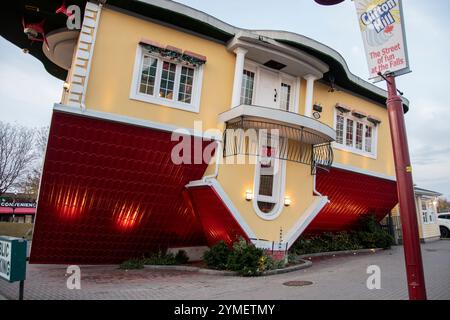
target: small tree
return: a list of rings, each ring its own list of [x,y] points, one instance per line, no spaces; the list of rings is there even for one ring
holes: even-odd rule
[[[36,154],[34,148],[34,130],[21,126],[4,123],[0,121],[0,197],[9,189],[17,185],[20,181],[26,177],[36,157]]]
[[[41,127],[35,131],[35,140],[34,149],[35,157],[34,161],[30,164],[30,168],[27,172],[26,177],[19,182],[19,187],[23,193],[27,194],[33,197],[33,198],[37,198],[37,194],[38,194],[43,165],[47,143],[49,131],[49,127]]]
[[[441,213],[450,212],[450,203],[446,198],[442,197],[438,199],[438,212]]]

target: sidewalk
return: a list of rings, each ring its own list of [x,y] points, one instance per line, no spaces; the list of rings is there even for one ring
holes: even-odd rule
[[[29,265],[25,285],[25,299],[78,299],[85,300],[134,299],[138,300],[147,299],[192,299],[196,300],[267,299],[281,300],[285,299],[304,300],[320,299],[331,300],[335,299],[352,300],[370,299],[377,300],[408,300],[404,262],[403,247],[392,247],[394,249],[371,254],[315,259],[312,267],[290,273],[264,277],[250,278],[210,275],[179,271],[137,270],[124,271],[115,266],[81,266],[81,290],[68,290],[66,284],[66,266]],[[439,241],[422,245],[422,252],[424,263],[427,289],[429,300],[450,299],[450,241]],[[366,286],[367,268],[370,264],[381,267],[381,290],[368,290]],[[18,283],[11,284],[0,280],[0,294],[10,299],[18,299]],[[312,281],[312,285],[304,287],[288,287],[282,284],[288,281]]]

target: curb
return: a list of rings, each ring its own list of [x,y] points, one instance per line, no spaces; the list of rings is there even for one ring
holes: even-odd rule
[[[310,254],[300,255],[296,257],[303,260],[309,260],[313,258],[322,257],[327,257],[331,256],[333,257],[337,256],[350,255],[365,254],[372,253],[376,253],[380,251],[383,251],[385,249],[377,248],[375,249],[365,249],[355,250],[339,251],[329,252]]]
[[[153,270],[176,271],[180,271],[197,273],[210,275],[223,276],[241,276],[237,272],[229,271],[217,270],[186,266],[172,266],[150,265],[145,265],[143,268]],[[311,267],[313,262],[307,260],[299,259],[298,262],[303,262],[301,264],[285,268],[266,271],[261,274],[261,276],[268,276],[286,273],[292,272]]]

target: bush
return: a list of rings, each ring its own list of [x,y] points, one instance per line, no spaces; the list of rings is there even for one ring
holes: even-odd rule
[[[149,257],[145,257],[143,260],[143,264],[146,265],[173,265],[177,264],[177,261],[173,253],[168,253],[161,251],[159,251],[159,252],[151,254]]]
[[[268,268],[270,259],[265,253],[262,249],[257,248],[252,244],[242,239],[239,241],[234,243],[232,252],[229,256],[228,263],[228,270],[235,271],[244,276],[255,276],[259,275],[263,272]]]
[[[379,248],[388,249],[393,245],[394,241],[393,237],[384,231],[376,220],[373,215],[362,218],[359,225],[359,230],[355,234],[356,237],[361,245],[365,248]]]
[[[394,239],[384,231],[376,220],[375,216],[370,215],[365,217],[360,220],[357,230],[350,232],[326,233],[319,235],[303,237],[300,237],[292,247],[291,252],[297,255],[310,254],[325,252],[339,251],[356,250],[366,248],[380,248],[389,249],[394,242]]]
[[[215,245],[208,250],[204,253],[203,258],[208,267],[215,269],[222,270],[226,270],[228,262],[229,257],[232,251],[226,244],[224,241],[221,241]]]
[[[232,248],[230,248],[222,241],[217,244],[204,253],[204,260],[208,267],[221,270],[227,270],[234,271],[243,276],[256,276],[261,275],[264,271],[269,270],[282,268],[284,265],[284,261],[276,261],[266,254],[264,250],[257,248],[252,244],[241,238],[239,241],[235,242]]]
[[[122,262],[119,267],[121,269],[129,270],[134,269],[140,269],[144,268],[144,264],[142,259],[131,259],[129,260]]]
[[[179,264],[185,264],[189,261],[189,257],[186,252],[185,250],[179,250],[175,256],[176,263]]]

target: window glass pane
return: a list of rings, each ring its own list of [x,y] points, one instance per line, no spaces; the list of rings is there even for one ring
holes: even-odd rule
[[[163,64],[161,76],[160,89],[160,94],[159,92],[160,97],[168,99],[173,100],[173,94],[175,78],[176,68],[176,64],[164,61]]]
[[[422,212],[422,218],[424,223],[427,223],[428,222],[427,217],[427,216],[426,212]]]
[[[241,95],[241,104],[245,104],[250,105],[252,104],[255,74],[254,73],[244,69],[243,74],[242,86]]]
[[[427,210],[427,205],[425,201],[421,201],[421,204],[422,210]]]
[[[291,90],[291,86],[287,84],[283,83],[282,82],[281,87],[280,108],[283,110],[289,111],[290,107]]]
[[[266,196],[272,196],[273,194],[273,186],[274,176],[272,175],[261,175],[260,178],[260,184],[259,191],[259,195]]]
[[[363,148],[363,131],[364,125],[362,124],[363,123],[357,122],[356,131],[356,143],[355,147],[360,150],[364,149]]]
[[[180,83],[179,88],[178,101],[180,101],[186,103],[191,103],[192,97],[193,82],[194,76],[194,69],[183,66],[181,69]]]
[[[275,205],[275,203],[261,202],[259,200],[258,204],[258,208],[264,213],[269,213],[274,209]]]
[[[350,119],[347,119],[347,124],[346,141],[346,145],[349,146],[353,146],[353,131],[354,121]]]
[[[141,76],[140,80],[139,91],[141,93],[150,95],[154,95],[155,80],[156,76],[157,64],[157,59],[144,55],[143,59]]]
[[[372,143],[373,139],[372,138],[373,134],[373,130],[371,126],[366,125],[365,143],[365,151],[368,152],[372,152]]]
[[[343,144],[344,140],[344,118],[342,115],[338,114],[337,116],[336,133],[336,142],[340,144]]]

